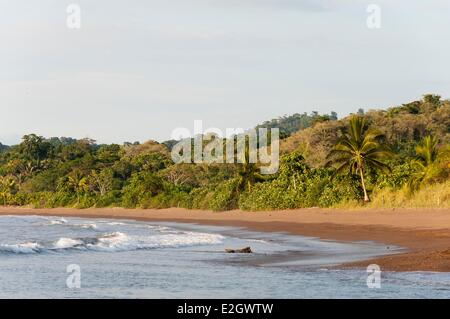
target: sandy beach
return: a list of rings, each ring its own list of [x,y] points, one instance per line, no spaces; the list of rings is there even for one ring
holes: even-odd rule
[[[450,209],[417,209],[353,210],[321,209],[317,208],[280,211],[246,212],[237,210],[224,212],[201,211],[176,208],[156,210],[150,209],[127,209],[119,208],[79,209],[60,208],[50,209],[37,209],[17,207],[0,207],[0,215],[38,215],[101,218],[133,219],[138,220],[195,223],[209,225],[232,226],[244,227],[253,230],[265,232],[286,232],[292,234],[308,236],[337,241],[374,241],[388,246],[393,245],[407,248],[407,252],[354,263],[341,265],[340,267],[365,267],[372,262],[378,264],[382,270],[403,271],[431,271],[450,272]]]

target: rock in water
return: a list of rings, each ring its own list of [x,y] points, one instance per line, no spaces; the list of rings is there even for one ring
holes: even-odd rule
[[[246,248],[238,249],[226,249],[224,250],[228,253],[252,253],[251,247],[244,247]]]

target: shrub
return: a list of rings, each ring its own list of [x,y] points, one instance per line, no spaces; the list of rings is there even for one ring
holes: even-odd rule
[[[121,191],[115,190],[108,192],[104,195],[99,197],[95,203],[95,207],[108,207],[121,206],[122,202],[122,200],[121,195],[122,195]]]
[[[218,185],[212,193],[211,198],[208,204],[208,208],[215,211],[227,210],[237,208],[238,197],[237,196],[237,190],[239,183],[238,179],[237,178],[231,179],[224,182]]]
[[[133,173],[127,185],[123,189],[122,203],[126,207],[132,208],[143,205],[152,197],[163,191],[163,182],[161,178],[152,173],[148,172],[141,172],[137,173]]]

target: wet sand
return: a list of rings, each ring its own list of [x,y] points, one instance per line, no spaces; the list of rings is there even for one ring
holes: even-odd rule
[[[159,210],[149,209],[100,208],[79,210],[66,208],[46,209],[39,209],[12,207],[0,207],[0,215],[35,215],[130,219],[150,221],[180,222],[195,223],[209,225],[242,227],[257,231],[268,232],[282,232],[339,241],[374,241],[387,246],[394,245],[408,248],[407,252],[392,255],[384,256],[370,260],[345,264],[339,267],[365,267],[369,264],[376,263],[384,270],[405,271],[433,271],[450,272],[450,209],[377,209],[355,210],[322,209],[316,208],[278,211],[250,212],[238,211],[216,212],[176,208]]]

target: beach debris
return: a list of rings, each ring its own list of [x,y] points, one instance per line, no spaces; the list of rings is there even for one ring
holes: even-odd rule
[[[225,252],[228,253],[252,253],[251,247],[244,247],[246,248],[238,249],[225,249]]]

